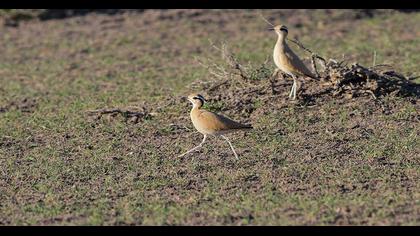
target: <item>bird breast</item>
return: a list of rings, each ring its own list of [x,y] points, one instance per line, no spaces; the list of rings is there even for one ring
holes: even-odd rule
[[[280,43],[277,43],[275,46],[273,54],[273,57],[275,65],[282,71],[288,74],[291,74],[291,72],[288,67],[287,68],[288,63],[287,59],[285,55],[284,48]]]
[[[203,134],[212,134],[216,131],[213,123],[201,116],[203,111],[202,111],[198,109],[192,109],[191,113],[190,114],[191,119],[194,126],[197,130],[198,131]]]

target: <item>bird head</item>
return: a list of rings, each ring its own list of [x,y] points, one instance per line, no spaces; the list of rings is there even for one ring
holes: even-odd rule
[[[288,32],[288,28],[284,25],[277,25],[271,28],[268,29],[271,30],[272,30],[276,32],[276,33],[280,35],[287,36]]]
[[[205,101],[206,101],[204,97],[202,95],[195,93],[190,95],[189,95],[187,99],[193,104],[193,107],[199,107],[203,106]]]

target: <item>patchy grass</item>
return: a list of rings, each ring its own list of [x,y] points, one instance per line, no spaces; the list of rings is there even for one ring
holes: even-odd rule
[[[419,225],[419,102],[417,97],[383,97],[381,101],[387,112],[381,111],[381,105],[367,97],[325,100],[314,106],[288,103],[286,97],[291,85],[288,80],[268,106],[262,97],[237,95],[238,101],[230,103],[226,100],[233,90],[228,87],[212,93],[203,90],[210,102],[206,104],[208,109],[223,113],[237,120],[252,123],[255,128],[252,132],[229,135],[241,159],[235,160],[227,143],[212,136],[201,150],[182,158],[175,156],[199,143],[203,137],[194,130],[189,118],[190,105],[179,98],[194,91],[188,86],[194,81],[212,81],[214,77],[195,61],[195,57],[213,59],[222,63],[219,53],[211,48],[209,39],[214,42],[227,41],[238,58],[256,68],[270,58],[276,35],[266,31],[267,24],[259,18],[257,11],[247,10],[218,11],[214,10],[150,10],[143,12],[129,12],[114,15],[96,14],[43,21],[23,21],[16,27],[2,27],[0,75],[0,225],[13,225],[235,225]],[[349,11],[303,10],[262,11],[271,22],[288,24],[291,38],[295,37],[315,51],[326,57],[344,58],[370,66],[372,62],[373,51],[377,51],[377,64],[387,63],[407,76],[418,76],[420,27],[420,13],[379,12],[370,17]],[[121,116],[90,117],[87,110],[130,106],[147,106],[157,113],[152,118],[136,122],[128,122]],[[253,71],[253,81],[258,81],[275,67],[269,62],[267,68]],[[306,60],[310,56],[292,46]],[[244,104],[240,100],[252,101]]]

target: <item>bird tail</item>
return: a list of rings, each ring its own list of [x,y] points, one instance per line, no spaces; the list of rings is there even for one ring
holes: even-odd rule
[[[243,126],[236,128],[242,130],[247,130],[252,129],[254,128],[250,125],[243,125]]]

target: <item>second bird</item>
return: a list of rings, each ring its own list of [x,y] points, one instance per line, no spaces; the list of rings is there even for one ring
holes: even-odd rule
[[[297,76],[306,76],[317,80],[317,78],[305,65],[300,59],[289,47],[286,42],[286,40],[288,33],[288,28],[283,25],[277,25],[269,30],[273,30],[277,33],[278,37],[276,44],[274,48],[273,57],[275,65],[282,71],[292,77],[294,82],[291,90],[288,98],[296,99],[297,87]]]
[[[191,120],[194,126],[199,132],[203,134],[203,139],[201,143],[197,146],[182,154],[179,157],[183,156],[201,147],[204,143],[206,139],[207,135],[215,135],[220,136],[226,140],[229,144],[234,154],[236,159],[238,159],[238,156],[229,140],[224,134],[225,134],[241,130],[247,130],[252,129],[252,125],[247,125],[241,124],[221,115],[202,109],[202,107],[204,104],[205,100],[203,96],[199,94],[191,94],[187,99],[192,103],[193,107],[190,113]]]

